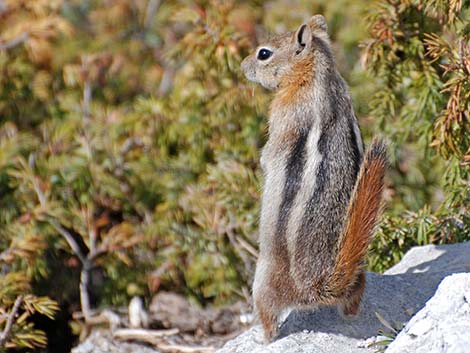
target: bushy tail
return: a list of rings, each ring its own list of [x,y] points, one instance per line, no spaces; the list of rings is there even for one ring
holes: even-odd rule
[[[341,240],[340,241],[334,269],[328,285],[328,292],[335,297],[339,297],[355,280],[362,267],[367,250],[381,207],[382,192],[384,185],[384,177],[387,161],[386,145],[383,141],[375,139],[374,140],[367,151],[361,167],[351,199],[347,213],[347,219]]]

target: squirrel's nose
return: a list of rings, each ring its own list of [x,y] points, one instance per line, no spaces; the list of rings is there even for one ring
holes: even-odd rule
[[[245,58],[242,62],[241,64],[241,68],[242,72],[246,75],[247,65],[248,67],[247,63],[247,59],[249,58]]]
[[[242,62],[241,65],[241,69],[246,78],[247,78],[250,80],[252,80],[253,72],[253,66],[251,63],[250,57],[246,57]]]

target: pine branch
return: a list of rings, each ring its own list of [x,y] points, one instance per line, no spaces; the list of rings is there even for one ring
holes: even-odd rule
[[[4,347],[5,344],[8,338],[12,328],[14,321],[16,315],[17,315],[19,308],[23,301],[23,297],[22,296],[18,296],[15,301],[12,309],[8,317],[5,327],[1,335],[0,336],[0,347]]]

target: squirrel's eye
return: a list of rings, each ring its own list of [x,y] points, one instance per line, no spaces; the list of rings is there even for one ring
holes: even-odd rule
[[[257,57],[258,60],[266,60],[270,57],[272,56],[273,52],[265,48],[263,48],[259,50]]]

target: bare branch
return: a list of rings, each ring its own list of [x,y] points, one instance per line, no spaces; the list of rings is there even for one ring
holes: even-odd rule
[[[148,5],[146,11],[146,15],[144,23],[144,30],[146,31],[151,26],[152,22],[153,19],[156,12],[160,6],[162,1],[160,0],[149,0]]]
[[[49,222],[66,240],[72,250],[77,256],[80,260],[82,265],[82,269],[80,277],[80,283],[79,287],[80,295],[81,309],[85,317],[85,321],[88,322],[91,316],[91,309],[89,295],[88,291],[89,279],[89,271],[91,270],[92,264],[89,258],[84,255],[81,250],[77,243],[73,237],[60,223],[53,219],[50,219]]]
[[[48,221],[57,232],[65,239],[72,251],[80,260],[82,267],[80,278],[80,287],[79,285],[80,295],[81,309],[85,317],[85,321],[90,321],[91,313],[90,301],[88,292],[89,276],[89,272],[92,266],[92,261],[82,251],[71,233],[66,229],[57,221],[49,216]],[[33,177],[33,186],[42,207],[46,206],[47,200],[39,185],[36,177]]]
[[[83,118],[86,125],[89,122],[90,118],[90,104],[92,97],[92,87],[90,81],[87,79],[84,84],[83,95]]]
[[[82,265],[89,264],[89,260],[87,258],[83,253],[80,248],[78,244],[75,240],[71,233],[66,230],[61,224],[54,219],[49,219],[49,222],[59,234],[63,236],[63,237],[67,242],[71,249],[74,253],[78,257],[82,264]]]
[[[0,336],[0,347],[4,347],[5,344],[7,340],[13,325],[15,316],[17,315],[19,308],[23,301],[23,297],[22,296],[18,296],[15,301],[12,309],[9,315],[4,329],[1,335]]]
[[[89,260],[87,258],[83,253],[72,235],[58,222],[55,219],[49,218],[48,221],[59,234],[63,236],[72,250],[77,256],[83,265],[89,264]],[[37,178],[34,176],[32,180],[34,189],[36,193],[41,206],[45,207],[47,203],[47,199],[40,187]],[[31,161],[31,155],[30,158]]]
[[[90,117],[90,106],[92,98],[92,83],[90,82],[89,71],[88,66],[91,60],[89,56],[82,56],[81,60],[82,62],[81,66],[84,73],[86,73],[84,81],[84,84],[82,96],[83,99],[82,106],[83,119],[85,126],[89,123]]]
[[[48,221],[51,226],[65,239],[72,251],[80,260],[82,267],[80,278],[80,287],[79,285],[80,295],[81,309],[85,317],[85,321],[88,322],[91,317],[91,310],[88,290],[89,278],[89,272],[92,266],[92,260],[84,254],[72,234],[57,221],[51,217],[48,217]],[[47,199],[39,184],[37,176],[33,176],[32,181],[35,192],[36,193],[41,206],[44,207],[47,205]],[[34,168],[34,155],[30,155],[29,162],[30,167]],[[93,254],[95,252],[90,252],[89,256]],[[93,239],[91,241],[94,247]]]
[[[175,70],[168,65],[164,65],[164,70],[163,77],[162,77],[160,85],[157,92],[158,96],[163,96],[167,94],[170,90],[173,84],[174,74],[175,76]]]
[[[175,335],[179,333],[179,331],[176,327],[172,329],[164,330],[157,330],[135,329],[118,329],[113,333],[113,337],[122,340],[126,341],[133,340],[150,343],[151,344],[155,344],[158,342],[158,338]]]
[[[99,246],[95,247],[95,249],[90,251],[87,257],[87,259],[91,262],[93,262],[102,255],[107,253],[108,251],[108,250],[104,244],[100,244]]]
[[[91,317],[91,308],[88,290],[89,278],[89,270],[88,266],[83,265],[80,277],[80,286],[79,284],[80,297],[81,309],[85,319],[85,322],[89,322]]]
[[[121,323],[121,319],[119,315],[112,310],[106,309],[102,311],[94,310],[90,309],[88,315],[88,319],[83,311],[73,313],[72,318],[76,320],[85,320],[86,325],[91,326],[97,325],[108,324],[111,330],[114,331]]]
[[[34,175],[33,174],[32,181],[33,187],[36,193],[41,206],[44,207],[46,206],[46,202],[47,200],[39,185],[38,178]],[[28,165],[31,169],[32,171],[35,167],[35,154],[31,153],[28,158]]]

